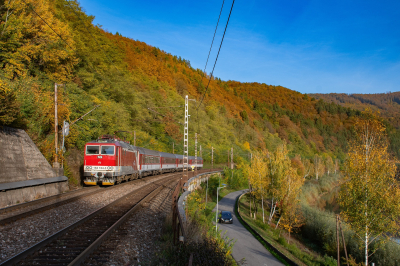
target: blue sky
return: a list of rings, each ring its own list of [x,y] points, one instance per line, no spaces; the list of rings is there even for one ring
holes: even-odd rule
[[[302,0],[277,0],[273,1],[251,0],[236,0],[226,34],[215,70],[213,75],[224,80],[234,80],[244,82],[256,82],[282,86],[304,93],[379,93],[400,90],[400,1]],[[127,37],[138,40],[189,60],[194,68],[204,69],[205,64],[221,6],[223,0],[213,1],[135,1],[79,0],[81,5],[87,14],[95,16],[94,23],[113,33],[118,32]],[[232,1],[226,0],[208,66],[206,72],[211,72],[229,12]]]

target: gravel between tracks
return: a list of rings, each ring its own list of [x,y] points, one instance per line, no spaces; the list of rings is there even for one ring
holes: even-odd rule
[[[143,208],[131,217],[117,230],[113,234],[107,241],[105,241],[91,257],[91,259],[85,261],[84,265],[103,265],[108,266],[125,265],[150,265],[155,254],[161,251],[157,242],[161,237],[163,225],[167,215],[171,210],[172,198],[171,196],[176,182],[163,189],[148,204],[148,206]],[[97,257],[97,260],[92,259]]]
[[[19,253],[47,237],[75,222],[87,215],[119,198],[124,195],[145,185],[150,182],[159,180],[167,176],[158,176],[149,180],[144,179],[144,182],[131,183],[131,185],[121,186],[109,191],[105,190],[104,192],[87,197],[74,202],[69,203],[54,209],[43,212],[36,215],[25,218],[4,226],[0,226],[0,263],[5,260]]]

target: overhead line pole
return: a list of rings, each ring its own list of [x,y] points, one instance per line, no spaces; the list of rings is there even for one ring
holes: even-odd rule
[[[213,146],[212,148],[211,161],[212,166],[211,166],[213,170],[213,161],[214,163],[213,154]]]
[[[58,83],[55,83],[54,96],[55,114],[55,160],[53,164],[53,168],[59,168],[58,157],[58,107],[57,109],[58,104],[57,93],[58,95],[57,88]]]
[[[336,229],[337,245],[337,265],[340,266],[340,246],[339,229],[339,215],[336,215]]]
[[[186,95],[185,100],[185,113],[184,132],[184,142],[183,161],[183,174],[182,179],[183,177],[183,182],[186,182],[188,179],[188,116],[188,95]]]
[[[197,133],[195,133],[195,170],[194,168],[195,172],[195,176],[197,173]]]
[[[234,169],[233,156],[233,146],[231,149],[231,169]]]

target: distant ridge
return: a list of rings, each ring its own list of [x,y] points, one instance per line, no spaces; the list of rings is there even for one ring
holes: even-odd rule
[[[351,94],[341,93],[319,94],[307,94],[311,97],[313,97],[319,100],[321,99],[327,102],[330,102],[341,105],[345,107],[351,108],[362,111],[368,108],[380,112],[383,117],[387,118],[390,123],[395,127],[399,129],[400,127],[400,91],[396,92],[391,92],[371,94]]]

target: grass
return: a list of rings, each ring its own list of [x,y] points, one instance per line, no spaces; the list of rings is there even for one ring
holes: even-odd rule
[[[214,225],[215,215],[212,211],[215,207],[217,198],[211,192],[205,205],[205,192],[202,188],[191,193],[188,197],[186,203],[187,216],[188,223],[184,225],[186,236],[185,243],[173,244],[173,233],[171,220],[171,216],[167,217],[163,229],[163,233],[160,240],[161,252],[155,255],[157,258],[153,260],[161,263],[153,265],[188,265],[191,254],[193,254],[193,265],[238,265],[231,255],[231,251],[233,246],[233,242],[224,238],[220,233],[216,234]],[[235,190],[229,189],[220,189],[219,201],[227,194]],[[215,178],[214,183],[219,181]]]

